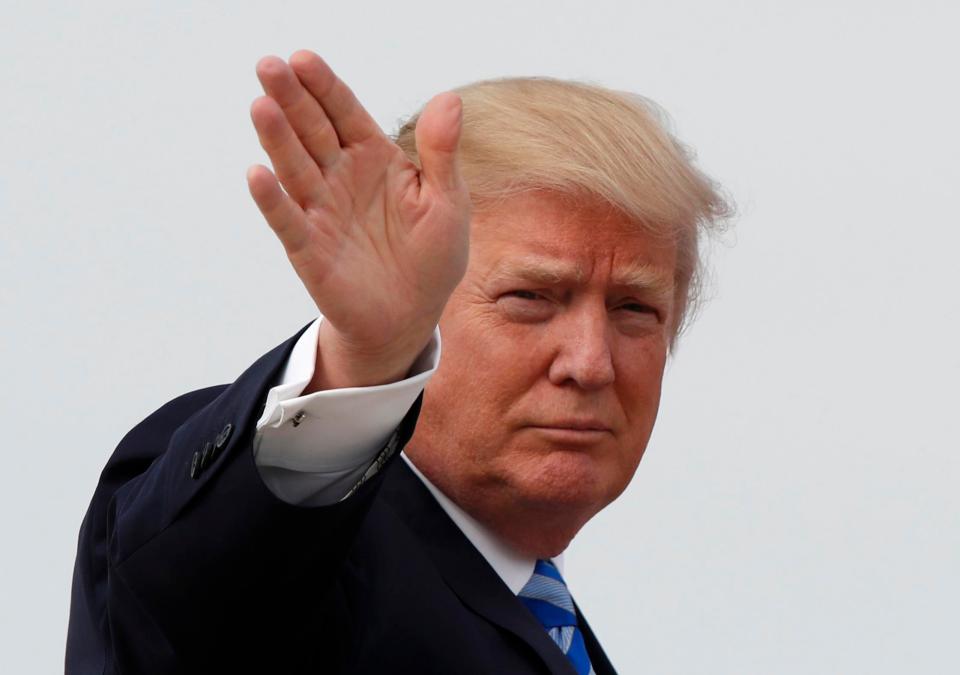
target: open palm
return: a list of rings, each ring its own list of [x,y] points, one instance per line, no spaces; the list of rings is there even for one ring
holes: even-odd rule
[[[326,319],[327,358],[334,353],[380,361],[387,372],[403,367],[401,361],[412,360],[425,344],[451,292],[464,274],[468,253],[470,199],[456,163],[461,124],[460,98],[450,92],[436,96],[426,105],[415,130],[420,169],[385,135],[349,89],[315,53],[299,51],[287,63],[276,57],[263,58],[256,69],[267,95],[256,100],[250,112],[261,143],[272,162],[276,175],[264,166],[252,166],[247,175],[251,194],[271,227],[279,237],[296,272]],[[381,372],[374,380],[390,377]]]

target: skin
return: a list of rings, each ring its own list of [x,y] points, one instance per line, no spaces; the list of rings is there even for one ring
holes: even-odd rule
[[[428,385],[416,433],[405,451],[427,477],[464,509],[518,550],[543,559],[560,553],[583,525],[624,490],[636,470],[651,433],[657,412],[674,311],[675,247],[659,244],[623,216],[599,204],[579,204],[555,194],[541,193],[510,200],[497,210],[475,216],[467,273],[449,300],[440,323],[444,350],[438,371]]]
[[[266,95],[252,102],[251,117],[261,143],[274,166],[275,174],[263,166],[253,166],[246,173],[250,192],[267,221],[281,241],[296,273],[326,319],[321,326],[316,373],[305,393],[325,389],[379,384],[401,379],[429,339],[450,294],[463,275],[468,257],[470,198],[458,168],[457,153],[461,123],[461,101],[454,93],[442,93],[427,102],[415,134],[422,167],[418,169],[377,125],[346,86],[317,54],[298,50],[287,63],[276,57],[264,57],[256,67]]]
[[[266,94],[252,103],[251,118],[276,173],[263,166],[250,167],[247,176],[250,192],[324,318],[320,331],[316,372],[304,394],[325,389],[379,384],[403,379],[439,321],[444,344],[441,365],[426,390],[420,420],[406,453],[436,486],[518,551],[543,559],[560,553],[587,520],[622,492],[637,468],[655,421],[664,366],[676,317],[675,251],[608,206],[541,191],[516,197],[482,213],[471,214],[470,196],[459,172],[458,149],[462,116],[460,98],[449,92],[433,97],[424,108],[416,128],[419,169],[380,129],[347,87],[318,55],[300,50],[287,61],[269,56],[258,62],[257,73]]]

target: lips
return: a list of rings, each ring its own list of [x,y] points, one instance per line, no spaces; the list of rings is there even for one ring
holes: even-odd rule
[[[543,429],[554,429],[564,431],[603,432],[612,432],[611,428],[599,420],[589,419],[566,419],[548,422],[540,422],[528,425],[532,427]]]

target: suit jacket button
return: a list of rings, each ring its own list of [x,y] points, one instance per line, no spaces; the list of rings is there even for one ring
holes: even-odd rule
[[[201,452],[200,465],[200,469],[202,470],[206,468],[213,458],[213,444],[208,441],[205,443]]]
[[[233,429],[233,424],[228,423],[218,435],[215,440],[215,448],[218,452],[225,446],[229,439]]]
[[[190,470],[190,477],[194,479],[198,478],[201,472],[201,451],[195,451],[192,458]]]

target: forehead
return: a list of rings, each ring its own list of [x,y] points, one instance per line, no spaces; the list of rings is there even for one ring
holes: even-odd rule
[[[676,263],[676,244],[668,237],[657,236],[616,209],[597,201],[585,202],[551,192],[537,192],[514,197],[475,215],[471,237],[471,266],[485,277],[519,276],[547,283],[586,283],[599,279],[609,284],[672,287]]]

